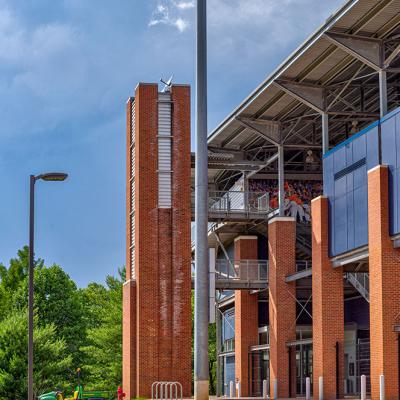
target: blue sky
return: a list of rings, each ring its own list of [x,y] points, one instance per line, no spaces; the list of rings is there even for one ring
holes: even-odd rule
[[[50,264],[59,263],[81,287],[92,281],[102,282],[107,274],[115,274],[117,267],[124,265],[125,246],[125,103],[139,81],[155,82],[161,77],[167,78],[173,73],[175,82],[193,84],[195,73],[194,1],[173,0],[0,0],[0,186],[0,261],[5,265],[28,240],[28,175],[49,171],[64,171],[70,174],[68,181],[61,183],[37,182],[37,197],[36,254]],[[343,2],[339,0],[209,0],[209,131],[213,128]]]

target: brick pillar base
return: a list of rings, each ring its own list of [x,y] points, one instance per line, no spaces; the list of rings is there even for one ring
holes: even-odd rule
[[[295,395],[296,390],[293,384],[295,377],[295,369],[292,362],[289,362],[289,350],[287,347],[287,342],[296,339],[296,286],[295,282],[285,283],[285,276],[292,274],[296,271],[295,258],[296,221],[292,218],[284,217],[278,217],[271,220],[268,227],[269,253],[269,330],[270,352],[270,389],[271,397],[275,397],[274,388],[274,381],[278,380],[278,394],[279,398],[287,398]],[[289,384],[290,374],[292,378]],[[291,386],[291,393],[288,392]]]
[[[393,248],[393,244],[389,235],[388,186],[388,168],[384,166],[378,166],[368,172],[368,218],[369,240],[370,310],[370,335],[371,357],[371,399],[379,399],[379,376],[383,373],[385,380],[385,399],[390,400],[399,398],[399,374],[398,333],[394,331],[394,326],[400,323],[399,315],[400,311],[400,280],[399,267],[400,255],[398,250]]]
[[[257,294],[250,294],[250,291],[241,291],[237,290],[235,293],[235,377],[241,384],[241,396],[244,397],[250,396],[249,377],[251,373],[249,362],[249,355],[250,347],[258,344],[258,298]],[[258,258],[258,242],[256,236],[240,236],[235,241],[235,260],[254,260]]]
[[[136,396],[136,285],[135,281],[129,280],[123,286],[123,363],[122,367],[123,371],[122,382],[122,386],[128,399],[135,398]]]
[[[321,196],[312,201],[312,269],[313,321],[313,388],[314,398],[319,398],[319,377],[323,377],[324,400],[342,398],[343,393],[344,371],[344,309],[343,286],[343,273],[341,268],[333,268],[329,259],[328,250],[328,198]],[[337,342],[339,347],[338,355],[339,359],[339,371],[336,367],[337,361]]]

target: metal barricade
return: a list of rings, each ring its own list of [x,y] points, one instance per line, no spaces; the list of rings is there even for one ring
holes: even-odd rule
[[[151,391],[152,400],[182,400],[182,386],[180,382],[157,381],[152,384]]]

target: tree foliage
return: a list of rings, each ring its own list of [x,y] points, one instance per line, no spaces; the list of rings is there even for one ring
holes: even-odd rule
[[[124,271],[119,270],[120,278],[118,279],[108,276],[106,280],[107,288],[99,285],[90,285],[84,292],[87,319],[93,322],[87,332],[87,345],[82,347],[86,362],[84,369],[87,373],[87,385],[93,388],[110,388],[116,390],[122,379],[122,330],[121,326],[122,316],[122,287]]]
[[[5,399],[27,399],[27,314],[19,311],[13,311],[10,315],[1,321],[0,326],[0,398]],[[53,389],[56,385],[62,389],[67,387],[67,382],[66,378],[72,367],[72,357],[67,351],[67,347],[64,340],[57,337],[55,326],[51,324],[41,327],[37,323],[34,332],[34,361],[35,369],[34,371],[35,393],[40,394]]]
[[[76,367],[83,367],[83,382],[87,388],[114,390],[121,384],[122,345],[122,269],[118,278],[107,277],[105,286],[95,283],[89,284],[87,288],[78,289],[75,283],[58,265],[46,266],[43,260],[36,260],[34,280],[35,296],[34,300],[35,308],[35,370],[34,374],[36,394],[59,387],[63,389],[67,387],[72,391]],[[18,257],[11,260],[8,267],[0,264],[0,399],[27,399],[27,330],[28,264],[29,248],[25,247],[18,252]]]
[[[217,373],[217,358],[216,335],[216,324],[209,324],[208,346],[209,362],[209,374],[210,394],[215,395],[216,393],[216,387],[217,381],[216,383]],[[194,332],[194,291],[192,290],[191,302],[192,310],[192,336]],[[194,357],[194,337],[192,343],[192,360]],[[192,376],[194,373],[192,370]]]

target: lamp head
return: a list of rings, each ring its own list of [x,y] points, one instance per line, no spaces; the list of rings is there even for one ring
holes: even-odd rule
[[[53,181],[63,181],[67,179],[68,175],[69,174],[56,172],[50,172],[52,173],[47,173],[41,174],[35,177],[36,180]]]

